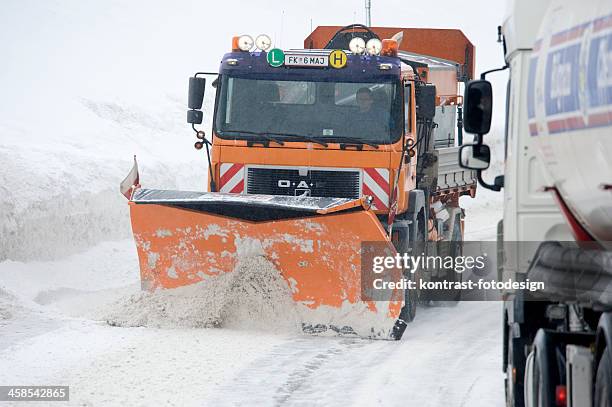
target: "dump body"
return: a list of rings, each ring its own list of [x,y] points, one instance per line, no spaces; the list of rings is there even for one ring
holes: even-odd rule
[[[424,55],[456,62],[461,66],[460,80],[468,80],[474,78],[475,56],[475,47],[459,29],[438,29],[394,27],[370,27],[370,29],[382,39],[391,38],[399,32],[403,32],[403,38],[399,46],[399,51]],[[318,26],[304,41],[304,48],[313,49],[324,48],[337,31],[343,27],[339,26]]]

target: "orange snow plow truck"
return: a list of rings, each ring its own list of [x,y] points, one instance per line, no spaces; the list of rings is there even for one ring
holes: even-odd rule
[[[305,40],[303,49],[284,50],[271,47],[271,40],[266,35],[233,37],[231,52],[224,55],[212,85],[216,94],[210,141],[195,126],[202,123],[206,72],[190,77],[188,121],[198,137],[195,147],[207,151],[209,167],[208,192],[141,189],[136,164],[120,188],[129,200],[132,227],[138,251],[143,289],[151,290],[176,288],[218,278],[221,274],[233,272],[238,262],[249,256],[262,256],[274,265],[286,283],[299,314],[304,333],[344,334],[372,338],[399,339],[414,316],[419,290],[392,289],[384,299],[368,296],[362,264],[363,246],[370,241],[385,245],[387,253],[409,252],[417,242],[463,241],[463,212],[458,203],[461,195],[476,195],[476,172],[458,167],[458,147],[462,143],[460,83],[473,78],[474,47],[460,30],[351,27],[318,27]]]

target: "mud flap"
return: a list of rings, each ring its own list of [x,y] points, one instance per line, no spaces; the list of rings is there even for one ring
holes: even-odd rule
[[[138,189],[129,201],[132,227],[138,251],[142,281],[144,289],[173,288],[193,284],[233,271],[239,259],[250,256],[263,256],[275,266],[290,289],[292,297],[298,308],[304,332],[316,334],[343,334],[371,338],[394,339],[393,330],[402,308],[404,295],[403,290],[392,290],[387,301],[362,301],[361,241],[388,241],[390,251],[394,249],[376,216],[369,209],[369,203],[364,199],[351,199],[230,194]]]

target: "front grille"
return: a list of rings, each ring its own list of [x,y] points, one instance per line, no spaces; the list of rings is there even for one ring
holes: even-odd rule
[[[306,195],[316,197],[359,198],[360,194],[360,176],[358,171],[352,170],[309,170],[306,175],[300,175],[298,169],[260,168],[248,168],[247,175],[247,194],[263,194],[293,196]]]

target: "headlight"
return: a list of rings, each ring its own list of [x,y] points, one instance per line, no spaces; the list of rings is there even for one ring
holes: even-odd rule
[[[257,36],[255,40],[255,44],[257,48],[263,51],[267,51],[271,46],[272,42],[270,37],[264,34],[261,34]]]
[[[382,43],[379,39],[375,38],[371,38],[366,44],[366,50],[369,55],[377,55],[381,52],[382,48]]]
[[[244,51],[248,51],[252,49],[253,48],[254,42],[251,36],[247,35],[243,35],[239,37],[238,42],[238,46],[240,50]]]
[[[349,43],[349,50],[354,54],[355,54],[359,55],[364,53],[366,46],[365,40],[359,37],[354,37]]]

